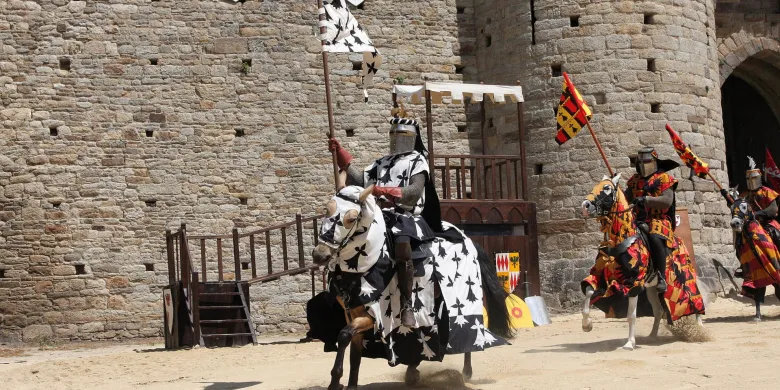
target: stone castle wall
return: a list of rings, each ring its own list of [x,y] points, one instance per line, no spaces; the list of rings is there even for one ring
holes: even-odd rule
[[[317,15],[314,1],[252,1],[234,4],[206,0],[44,1],[9,0],[0,3],[0,259],[0,340],[43,336],[88,339],[161,335],[162,328],[161,287],[167,284],[164,231],[186,221],[189,233],[228,234],[232,227],[261,227],[291,220],[297,211],[306,216],[318,212],[332,191],[332,169],[325,142],[327,120],[319,40],[314,36]],[[452,1],[419,2],[411,1],[369,1],[363,10],[353,11],[387,58],[366,106],[353,63],[361,57],[333,54],[330,63],[338,136],[362,166],[386,151],[391,79],[402,76],[406,84],[421,83],[424,77],[436,80],[461,80],[473,71],[474,56],[470,25]],[[305,323],[304,304],[310,293],[308,278],[289,278],[252,288],[253,313],[260,331],[301,330]],[[436,146],[467,153],[467,133],[458,133],[456,125],[467,121],[463,110],[436,109]],[[242,74],[242,61],[251,59],[251,69]],[[424,117],[418,106],[413,112]]]
[[[330,157],[324,146],[327,121],[314,1],[255,1],[233,4],[211,1],[28,1],[10,0],[0,4],[0,317],[0,339],[41,336],[89,339],[159,335],[162,328],[160,290],[167,282],[163,232],[186,221],[190,233],[228,233],[232,227],[259,227],[290,220],[294,214],[313,215],[332,191]],[[629,158],[642,145],[654,145],[663,157],[676,158],[663,126],[669,122],[705,161],[719,180],[727,183],[720,85],[748,57],[780,53],[778,11],[772,1],[548,1],[464,0],[410,1],[369,0],[355,14],[386,57],[368,104],[364,104],[353,64],[360,56],[330,55],[337,135],[361,164],[367,164],[387,148],[385,132],[393,80],[419,85],[424,79],[513,84],[519,79],[524,87],[530,196],[539,211],[542,290],[550,306],[567,308],[581,299],[578,283],[591,266],[600,237],[595,223],[578,216],[580,200],[607,171],[586,131],[560,147],[555,142],[554,113],[562,82],[559,72],[567,71],[595,112],[593,123],[613,167],[627,178],[633,171]],[[672,172],[679,180],[678,205],[688,208],[697,259],[707,283],[712,281],[711,259],[734,265],[724,203],[708,181],[690,178],[687,167]],[[252,287],[252,308],[259,331],[302,330],[310,280],[304,276]],[[434,107],[436,149],[456,153],[483,150],[476,108]],[[488,153],[518,153],[517,120],[514,107],[487,106],[486,129]],[[408,106],[418,118],[424,118],[423,106]],[[242,61],[252,59],[251,67],[243,74]]]

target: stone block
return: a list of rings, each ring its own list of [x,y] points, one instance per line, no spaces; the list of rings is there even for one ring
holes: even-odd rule
[[[54,333],[50,325],[29,325],[23,329],[22,333],[23,341],[28,342],[37,341],[49,339],[53,337]]]
[[[215,54],[242,54],[248,52],[248,42],[246,38],[219,38],[213,40],[210,48],[209,52]]]

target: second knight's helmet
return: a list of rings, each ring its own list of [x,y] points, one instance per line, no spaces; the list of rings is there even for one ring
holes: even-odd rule
[[[749,168],[746,172],[746,178],[747,186],[748,190],[753,191],[759,189],[762,185],[762,179],[761,170],[756,167],[755,161],[752,157],[748,156],[749,164]]]
[[[416,143],[419,136],[419,124],[416,120],[407,118],[401,118],[395,117],[390,120],[391,127],[389,132],[390,140],[390,147],[389,154],[392,155],[407,153],[415,150]]]
[[[638,151],[637,166],[637,170],[642,177],[646,178],[658,171],[658,156],[653,147],[644,147]]]

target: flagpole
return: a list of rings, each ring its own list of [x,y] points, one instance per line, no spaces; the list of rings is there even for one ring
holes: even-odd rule
[[[326,98],[327,110],[328,110],[329,138],[335,138],[335,125],[332,102],[331,93],[329,72],[328,53],[323,48],[322,54],[324,77]],[[338,192],[339,177],[336,150],[331,151],[334,177],[334,186]],[[317,0],[318,7],[317,10],[319,18],[319,21],[323,21],[325,17],[324,13],[320,13],[319,10],[323,8],[323,0]],[[320,26],[320,34],[322,35],[327,32],[327,28],[324,26]],[[324,47],[326,42],[322,39],[322,46]]]
[[[593,130],[589,121],[586,116],[586,123],[590,133],[608,169],[611,178],[615,175],[612,168],[608,161],[604,151]]]

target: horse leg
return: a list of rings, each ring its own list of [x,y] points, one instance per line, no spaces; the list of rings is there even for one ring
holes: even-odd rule
[[[636,347],[635,334],[635,330],[637,319],[637,312],[638,296],[628,297],[628,307],[627,320],[629,327],[629,335],[627,343],[623,347],[623,349],[628,350],[632,350]]]
[[[405,384],[408,386],[414,386],[419,382],[420,378],[420,373],[417,369],[419,363],[417,364],[407,366],[407,370],[405,376]]]
[[[466,352],[464,355],[464,366],[462,371],[462,375],[465,381],[466,380],[470,380],[472,377],[473,373],[471,357],[471,352]]]
[[[659,327],[661,319],[662,314],[661,303],[656,286],[647,286],[646,291],[647,296],[652,308],[654,319],[653,326],[649,337],[656,338],[658,335]]]
[[[342,387],[339,382],[343,374],[343,362],[346,349],[353,337],[353,329],[351,323],[341,330],[336,341],[338,345],[336,359],[334,363],[334,366],[331,372],[331,382],[327,390],[340,390]]]
[[[350,355],[350,373],[347,390],[357,390],[359,374],[363,347],[364,333],[374,327],[374,320],[365,311],[364,307],[360,307],[356,309],[351,309],[351,314],[354,319],[350,325],[353,330],[353,335],[351,340]]]
[[[757,297],[754,298],[755,302],[756,314],[753,320],[755,322],[759,322],[761,321],[760,302],[759,298]]]
[[[362,333],[359,333],[354,336],[351,341],[350,352],[350,374],[347,388],[348,390],[357,389],[357,387],[363,347],[363,341],[364,337]]]
[[[585,298],[583,302],[582,312],[582,330],[586,332],[590,332],[593,328],[593,324],[591,319],[589,317],[590,308],[590,304],[591,298],[594,293],[593,287],[587,287],[585,293]]]

